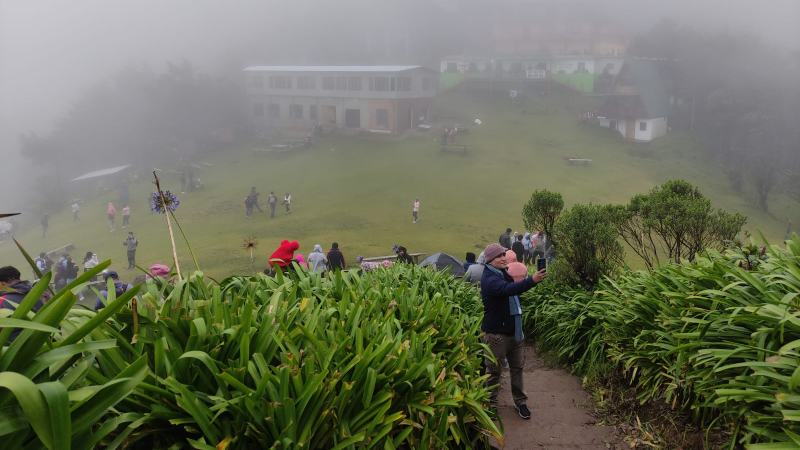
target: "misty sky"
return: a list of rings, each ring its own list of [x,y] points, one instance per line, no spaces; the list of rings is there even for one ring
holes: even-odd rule
[[[331,39],[332,29],[351,27],[368,19],[364,14],[393,14],[414,3],[414,11],[425,11],[426,1],[380,0],[264,0],[115,0],[0,0],[0,151],[5,163],[18,161],[17,135],[21,132],[33,130],[47,132],[54,122],[85,89],[126,66],[147,66],[161,71],[166,61],[188,60],[200,70],[215,74],[229,74],[258,52],[259,42],[266,39],[284,41],[289,49],[295,33],[315,33],[303,27],[311,15],[326,15],[334,23],[322,39]],[[569,4],[585,14],[589,11],[602,14],[634,32],[644,30],[664,17],[713,31],[724,30],[731,33],[750,32],[785,48],[800,49],[800,0],[771,0],[760,2],[737,0],[618,0],[596,1],[560,0],[558,4]],[[517,5],[535,6],[556,1],[524,0],[428,0],[442,10],[454,10],[463,4],[497,11],[501,2],[512,12]],[[349,24],[343,15],[329,16],[342,3],[362,13]],[[297,54],[297,62],[312,63],[306,55]],[[407,26],[413,29],[414,19],[406,14]],[[8,186],[0,183],[0,191],[7,193]]]

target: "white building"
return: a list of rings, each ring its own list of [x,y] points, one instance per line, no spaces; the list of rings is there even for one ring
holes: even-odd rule
[[[624,66],[615,80],[613,94],[607,97],[598,113],[598,123],[602,126],[616,130],[629,142],[649,142],[666,134],[668,129],[669,97],[658,71],[658,61],[632,60],[626,61]]]
[[[436,94],[438,83],[436,72],[419,66],[253,66],[243,69],[247,80],[247,93],[251,121],[258,128],[292,127],[307,128],[319,125],[325,128],[345,128],[397,133],[416,126],[421,121],[428,117],[431,101]]]

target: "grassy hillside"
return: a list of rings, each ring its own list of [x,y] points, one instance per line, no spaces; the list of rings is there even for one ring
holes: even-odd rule
[[[597,99],[555,92],[544,98],[529,99],[512,106],[506,98],[448,93],[436,100],[435,118],[442,123],[470,123],[477,117],[484,122],[458,141],[472,146],[467,156],[439,153],[436,133],[398,138],[382,136],[332,137],[322,139],[314,149],[276,156],[257,152],[250,146],[222,149],[205,160],[213,166],[200,172],[204,190],[180,195],[182,203],[177,213],[204,270],[215,277],[261,269],[281,238],[299,239],[304,255],[318,242],[327,249],[332,241],[338,241],[349,262],[359,255],[372,256],[389,254],[394,243],[422,252],[446,251],[458,256],[494,241],[506,226],[521,230],[520,210],[534,189],[545,188],[562,193],[568,205],[577,202],[622,202],[670,178],[680,177],[697,184],[718,207],[741,212],[750,218],[746,228],[761,230],[772,242],[782,240],[787,216],[800,224],[800,205],[780,196],[771,197],[772,209],[780,214],[778,218],[760,212],[749,200],[730,190],[724,175],[699,152],[691,138],[675,132],[651,144],[627,144],[610,131],[578,124],[577,116]],[[105,202],[117,199],[115,195],[86,199],[80,223],[74,224],[68,211],[51,216],[50,234],[42,240],[39,227],[17,235],[32,253],[74,242],[76,261],[89,249],[114,260],[118,269],[125,268],[124,232],[109,233],[104,218]],[[147,198],[152,188],[147,172],[131,186],[132,229],[140,239],[138,263],[170,262],[164,217],[148,213]],[[271,220],[261,214],[246,220],[242,202],[251,185],[259,188],[263,204],[270,189],[281,197],[286,190],[293,193],[294,213]],[[259,240],[258,257],[253,268],[241,244],[250,234]],[[0,261],[24,266],[11,244],[0,245]],[[591,166],[569,166],[563,159],[566,155],[594,159]],[[421,200],[420,223],[411,224],[411,203],[416,196]],[[164,188],[179,191],[179,179],[165,175]],[[122,270],[122,275],[129,278],[135,273]],[[185,268],[191,268],[187,253]]]

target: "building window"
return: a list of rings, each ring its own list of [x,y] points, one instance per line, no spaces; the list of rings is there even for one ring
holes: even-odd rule
[[[272,103],[268,105],[269,116],[272,118],[280,118],[280,105],[278,104]]]
[[[446,64],[446,72],[449,73],[454,73],[458,72],[458,67],[457,63],[453,62],[449,62],[447,63]]]
[[[322,86],[324,90],[334,90],[335,88],[335,77],[331,77],[327,76],[322,78]]]
[[[297,89],[316,89],[316,81],[315,77],[311,76],[301,76],[297,78]]]
[[[345,126],[349,128],[361,128],[360,113],[360,109],[345,109]]]
[[[349,77],[348,80],[348,90],[353,91],[358,91],[362,90],[362,82],[361,77]]]
[[[253,116],[258,117],[263,117],[264,115],[264,104],[259,102],[260,103],[254,103],[253,106]]]
[[[317,105],[309,105],[309,119],[312,120],[316,121],[318,118],[318,112]]]
[[[397,91],[410,91],[411,89],[411,78],[407,77],[400,77],[397,79],[398,85]]]
[[[389,118],[387,109],[375,109],[375,120],[377,128],[388,129],[389,127]]]
[[[645,121],[641,121],[639,124],[639,130],[642,131],[647,131],[647,122]]]
[[[292,78],[287,76],[271,76],[269,80],[270,88],[275,89],[292,89]]]
[[[303,106],[298,104],[291,104],[289,107],[289,114],[290,118],[295,119],[302,119],[303,117]]]
[[[389,77],[370,77],[370,91],[390,91],[390,81]]]
[[[338,90],[347,90],[348,79],[347,77],[339,76],[341,77],[336,77],[335,82],[335,89]]]
[[[256,88],[263,88],[264,82],[263,76],[260,74],[255,74],[257,75],[252,75],[250,80],[251,82],[251,87]]]

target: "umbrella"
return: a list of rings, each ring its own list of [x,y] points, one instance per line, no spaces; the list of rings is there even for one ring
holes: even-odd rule
[[[420,264],[421,267],[425,267],[429,266],[434,267],[438,270],[442,270],[449,269],[452,274],[459,277],[463,276],[465,273],[462,262],[456,258],[448,254],[439,252],[431,255],[424,259]]]

